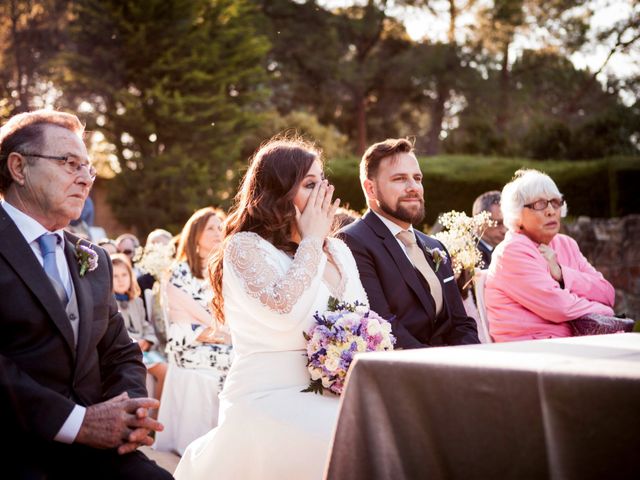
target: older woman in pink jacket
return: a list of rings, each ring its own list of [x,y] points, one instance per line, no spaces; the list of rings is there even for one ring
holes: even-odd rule
[[[561,217],[566,215],[566,204],[553,180],[545,174],[535,170],[518,170],[512,181],[504,187],[501,197],[501,208],[508,231],[504,241],[496,247],[487,276],[485,291],[485,298],[490,333],[495,342],[571,336],[571,331],[567,322],[590,313],[613,315],[614,288],[582,255],[576,242],[568,236],[559,233]]]

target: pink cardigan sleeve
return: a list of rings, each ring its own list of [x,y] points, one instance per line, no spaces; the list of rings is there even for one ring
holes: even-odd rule
[[[581,253],[577,244],[574,239],[563,235],[559,244],[559,249],[565,249],[568,258],[572,264],[568,265],[569,261],[559,261],[562,271],[565,288],[583,298],[601,303],[608,306],[613,307],[615,300],[615,291],[613,287],[587,260]]]
[[[597,313],[605,315],[612,315],[613,311],[610,307],[580,296],[575,292],[568,289],[563,289],[550,275],[547,262],[537,249],[534,243],[526,239],[514,239],[504,250],[499,277],[502,281],[502,289],[515,301],[542,318],[549,321],[557,323],[573,320],[589,313]]]

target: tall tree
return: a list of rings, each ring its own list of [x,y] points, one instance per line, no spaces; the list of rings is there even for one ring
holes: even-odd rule
[[[570,115],[577,111],[588,92],[590,84],[598,78],[605,70],[607,66],[613,58],[622,54],[631,57],[640,58],[640,2],[633,0],[619,0],[610,3],[617,8],[625,10],[628,14],[610,25],[597,30],[591,43],[603,46],[608,49],[606,56],[600,65],[591,72],[590,78],[585,78],[583,82],[570,98],[565,107],[565,113]],[[621,82],[610,79],[608,83],[610,87]],[[628,80],[632,83],[636,82],[632,75]],[[640,78],[640,73],[636,71],[636,76]],[[625,89],[621,84],[620,89]]]
[[[256,124],[255,112],[265,97],[263,57],[268,48],[267,40],[255,32],[256,11],[244,0],[77,0],[75,12],[76,18],[71,30],[76,51],[61,58],[67,67],[61,74],[67,100],[76,105],[92,104],[93,112],[89,120],[116,148],[122,171],[113,181],[109,197],[117,217],[126,224],[138,227],[142,234],[157,226],[164,226],[176,232],[196,207],[224,202],[229,197],[229,180],[233,177],[243,139]]]
[[[0,117],[8,117],[13,114],[44,106],[55,99],[56,94],[50,83],[52,65],[51,60],[63,47],[66,39],[64,33],[68,18],[68,2],[60,0],[3,0],[0,4]]]
[[[564,52],[572,52],[584,42],[590,16],[588,9],[583,8],[589,0],[494,0],[489,6],[479,10],[477,18],[476,40],[497,62],[499,74],[497,87],[499,92],[499,99],[496,123],[499,132],[506,136],[511,106],[511,67],[516,58],[513,54],[513,44],[517,37],[527,36],[539,42],[538,48],[553,47]]]
[[[275,71],[284,94],[282,99],[274,99],[287,114],[294,104],[307,106],[322,122],[335,124],[353,139],[357,152],[363,152],[368,142],[367,130],[369,123],[368,114],[386,93],[385,86],[391,83],[394,58],[411,44],[402,24],[388,16],[373,0],[362,6],[354,6],[328,11],[317,6],[314,2],[299,3],[289,0],[266,0],[264,4],[266,13],[273,23],[272,40],[274,44],[273,57]]]

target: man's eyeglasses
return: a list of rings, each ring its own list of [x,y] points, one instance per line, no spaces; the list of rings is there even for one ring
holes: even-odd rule
[[[96,179],[97,172],[96,168],[89,163],[83,163],[80,158],[74,155],[58,156],[54,156],[31,153],[21,153],[22,156],[41,158],[59,161],[66,171],[71,174],[79,174],[85,167],[92,181]]]
[[[541,199],[529,204],[525,204],[524,207],[532,209],[537,211],[541,211],[546,209],[550,203],[554,209],[557,210],[563,206],[565,202],[563,198],[554,198],[549,200]]]

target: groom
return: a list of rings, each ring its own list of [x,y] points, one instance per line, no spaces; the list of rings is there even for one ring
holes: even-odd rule
[[[162,430],[162,425],[148,416],[148,410],[159,406],[156,400],[148,398],[145,386],[146,372],[138,345],[130,339],[112,293],[112,267],[106,252],[64,231],[71,220],[79,217],[96,174],[82,139],[83,127],[77,117],[61,112],[41,110],[13,116],[0,130],[0,420],[4,438],[2,472],[8,479],[74,479],[79,478],[168,479],[173,477],[135,449],[152,443],[151,432]]]
[[[420,223],[424,217],[422,174],[411,144],[407,139],[389,139],[368,147],[360,164],[360,181],[370,209],[363,218],[342,229],[338,234],[349,246],[356,260],[362,283],[367,293],[371,308],[385,318],[393,318],[392,329],[397,339],[396,348],[412,348],[479,343],[475,321],[467,316],[457,287],[448,253],[440,242],[414,229],[411,224]]]

